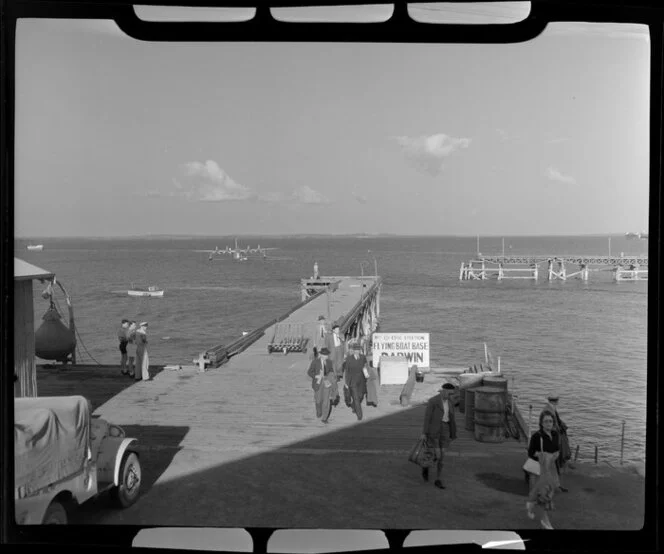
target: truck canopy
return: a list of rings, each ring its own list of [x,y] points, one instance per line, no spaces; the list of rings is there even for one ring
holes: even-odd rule
[[[62,397],[15,398],[14,424],[15,472],[15,488],[23,487],[28,494],[74,475],[83,469],[88,453],[90,411],[88,401],[82,396]]]

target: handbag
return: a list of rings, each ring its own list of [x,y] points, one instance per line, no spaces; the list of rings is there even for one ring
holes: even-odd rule
[[[428,468],[434,465],[436,461],[436,455],[433,447],[426,438],[420,438],[413,447],[408,457],[409,461],[423,468]]]
[[[531,473],[535,475],[540,475],[540,465],[538,461],[532,459],[532,458],[528,457],[522,468],[525,472]],[[543,452],[543,439],[540,435],[540,440],[541,452]]]

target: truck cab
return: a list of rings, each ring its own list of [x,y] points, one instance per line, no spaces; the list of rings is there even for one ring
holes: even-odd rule
[[[125,508],[136,502],[140,494],[141,470],[135,439],[126,437],[122,428],[90,414],[89,402],[82,396],[15,398],[14,438],[15,454],[15,511],[17,524],[66,524],[72,511],[98,495],[108,491],[116,507]]]

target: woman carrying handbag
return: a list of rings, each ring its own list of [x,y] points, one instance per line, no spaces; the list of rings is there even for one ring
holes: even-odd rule
[[[534,507],[539,507],[542,512],[540,523],[546,529],[553,529],[549,517],[549,513],[553,508],[553,495],[559,484],[555,463],[559,455],[559,435],[553,428],[554,423],[553,416],[550,412],[545,411],[540,414],[539,430],[532,435],[528,450],[528,458],[522,468],[529,474],[530,491],[526,506],[529,519],[535,519]]]

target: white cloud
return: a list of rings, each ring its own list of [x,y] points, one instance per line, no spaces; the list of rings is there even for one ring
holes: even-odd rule
[[[321,193],[315,190],[308,186],[305,185],[298,188],[293,191],[292,196],[297,202],[304,204],[327,204],[331,201]]]
[[[548,167],[545,172],[546,177],[550,180],[559,182],[567,184],[575,184],[577,183],[575,178],[571,176],[565,175],[556,169],[552,167]]]
[[[194,202],[218,202],[256,200],[258,196],[253,190],[236,182],[213,160],[209,160],[203,163],[197,161],[185,163],[180,166],[178,177],[173,179],[173,183],[176,189],[175,193],[171,192],[164,195],[169,196],[180,196]]]
[[[444,160],[456,151],[462,148],[468,148],[471,142],[470,138],[455,138],[441,133],[433,135],[415,137],[399,136],[394,139],[400,144],[405,155],[412,162],[416,168],[420,169],[433,176],[440,174],[444,165]]]

